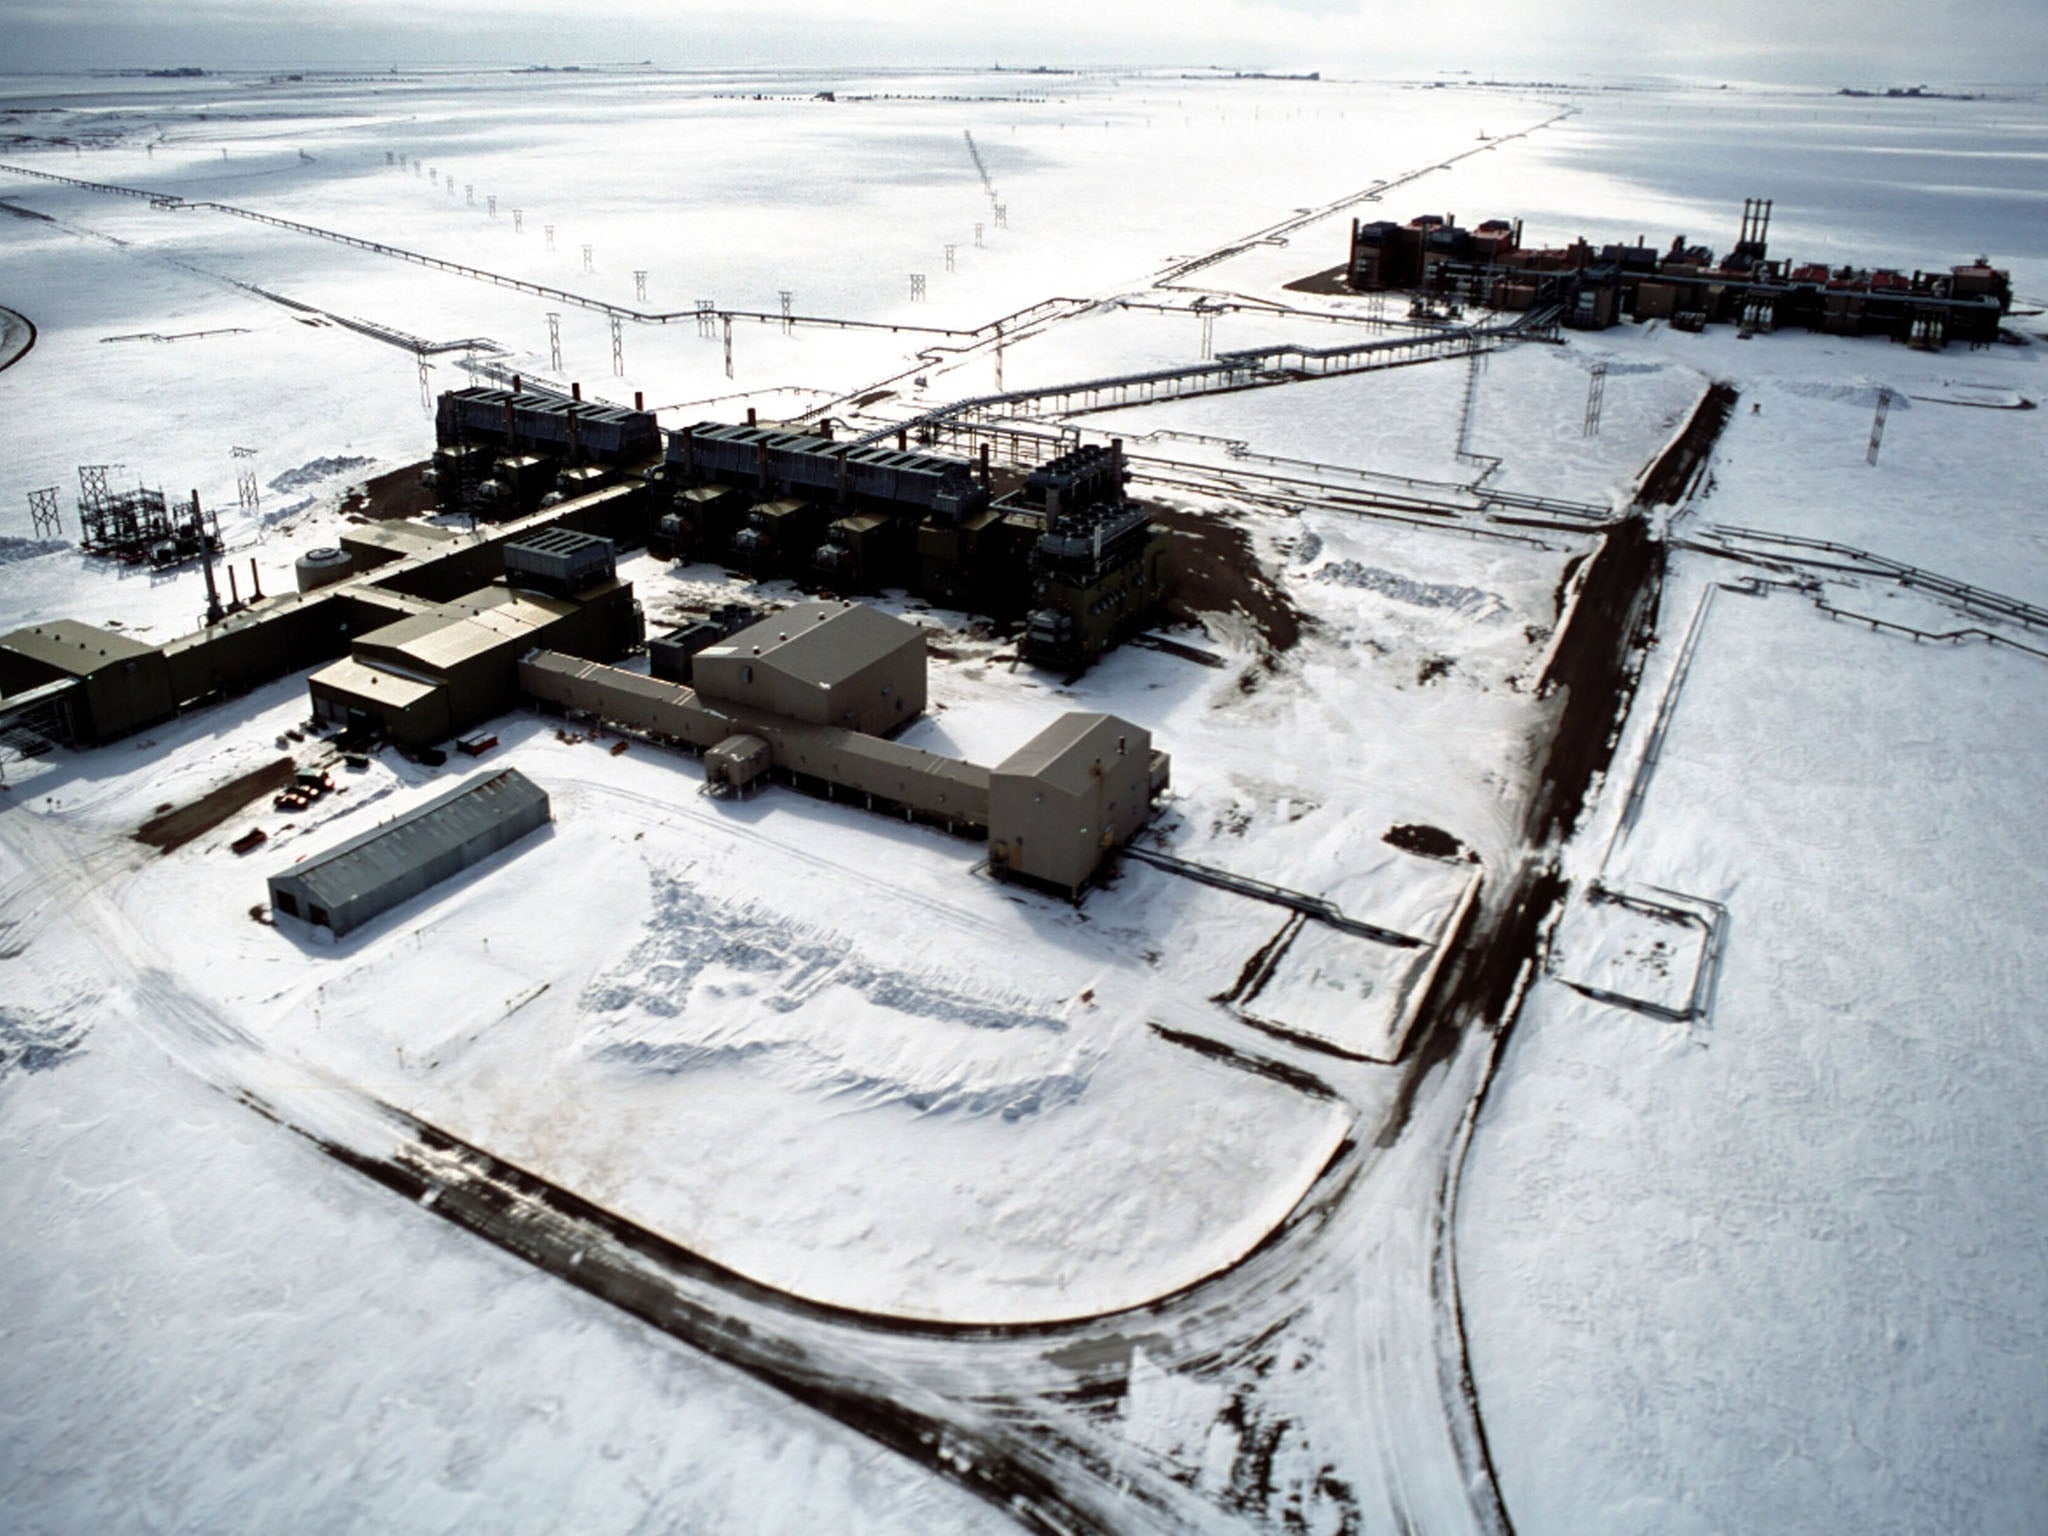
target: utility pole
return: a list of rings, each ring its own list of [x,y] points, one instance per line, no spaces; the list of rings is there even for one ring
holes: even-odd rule
[[[37,538],[61,538],[61,527],[58,503],[58,487],[52,486],[48,488],[28,491],[28,500],[32,523],[32,535]]]
[[[259,451],[254,447],[235,446],[231,449],[232,456],[236,462],[239,505],[241,509],[254,515],[260,511],[260,488],[257,474],[252,461]]]

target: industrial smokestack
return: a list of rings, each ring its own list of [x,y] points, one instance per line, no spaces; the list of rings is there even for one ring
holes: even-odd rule
[[[239,608],[240,600],[237,588],[234,568],[230,565],[225,568],[230,587],[230,608]]]
[[[634,408],[636,412],[644,411],[644,391],[636,390],[634,394]]]
[[[749,406],[746,415],[747,425],[750,427],[757,425],[757,412],[755,407]]]
[[[582,400],[580,382],[572,382],[572,400],[578,402]]]
[[[907,429],[899,428],[896,434],[896,444],[898,452],[907,451]]]
[[[522,380],[520,375],[513,375],[511,381],[511,392],[515,394],[520,392],[522,388]]]
[[[260,601],[263,595],[261,591],[256,559],[252,557],[250,562],[252,587],[252,601]]]
[[[991,469],[991,444],[985,441],[980,446],[979,458],[981,478],[985,488],[990,486],[992,478]]]
[[[219,623],[223,616],[213,572],[210,543],[202,536],[201,545],[204,573],[208,596],[206,623],[209,627]],[[199,518],[200,500],[195,487],[192,491],[192,503],[195,521]]]

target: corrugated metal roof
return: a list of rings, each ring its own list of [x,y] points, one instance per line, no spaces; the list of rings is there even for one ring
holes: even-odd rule
[[[1081,794],[1093,787],[1094,777],[1090,770],[1095,760],[1116,757],[1118,738],[1123,738],[1127,754],[1149,754],[1149,732],[1110,714],[1077,711],[1063,714],[995,768],[997,775],[1033,777],[1068,794]]]
[[[707,648],[701,655],[749,657],[754,646],[760,646],[759,664],[770,665],[804,682],[831,686],[912,642],[922,646],[922,629],[862,604],[798,603],[736,633],[720,646]]]
[[[480,774],[419,807],[287,869],[275,877],[299,884],[314,902],[333,911],[360,897],[382,888],[437,855],[460,847],[483,831],[538,804],[544,811],[549,804],[546,793],[515,768]]]

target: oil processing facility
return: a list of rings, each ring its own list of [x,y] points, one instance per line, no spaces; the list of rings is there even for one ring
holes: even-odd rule
[[[1936,349],[1955,339],[1976,345],[1994,342],[2012,301],[2010,274],[1981,259],[1935,273],[1799,264],[1768,257],[1769,199],[1747,200],[1737,242],[1723,258],[1679,235],[1663,252],[1642,241],[1593,247],[1582,239],[1557,249],[1524,247],[1520,220],[1491,219],[1468,231],[1448,215],[1424,214],[1403,223],[1353,221],[1346,280],[1356,292],[1411,289],[1493,309],[1522,310],[1562,304],[1564,324],[1579,329],[1603,329],[1622,320],[1665,320],[1675,328],[1698,331],[1710,324],[1736,324],[1746,336],[1794,326],[1842,335],[1876,335]]]
[[[800,603],[675,657],[676,681],[609,666],[641,644],[643,624],[631,585],[618,579],[614,541],[645,525],[645,486],[626,482],[469,534],[401,522],[362,529],[300,560],[298,592],[246,602],[195,633],[160,645],[74,621],[49,621],[0,636],[0,719],[87,746],[123,737],[192,707],[305,667],[313,720],[360,740],[381,739],[418,753],[531,699],[703,753],[708,788],[744,794],[769,779],[987,839],[991,870],[1075,896],[1147,821],[1171,767],[1142,727],[1106,714],[1066,713],[993,769],[923,751],[889,739],[926,709],[926,642],[922,628],[850,601]],[[339,932],[421,888],[422,866],[405,849],[471,847],[464,811],[451,810],[423,831],[346,845],[329,857],[273,884],[275,910]],[[1142,527],[1142,513],[1128,506],[1103,514],[1120,459],[1102,450],[1077,456],[1043,482],[1035,576],[1092,570]],[[1076,516],[1064,494],[1103,496]]]
[[[926,699],[926,642],[919,626],[849,602],[806,602],[763,619],[691,657],[688,683],[666,680],[547,650],[533,650],[519,662],[519,688],[535,701],[702,753],[708,789],[744,794],[771,777],[821,795],[987,839],[990,870],[1077,897],[1110,856],[1148,822],[1154,801],[1169,786],[1170,760],[1142,727],[1102,712],[1066,712],[992,769],[889,740],[923,711]]]
[[[1020,483],[998,486],[985,452],[979,465],[910,450],[901,433],[896,447],[857,445],[750,422],[745,427],[703,422],[671,434],[660,480],[670,499],[655,528],[657,546],[673,554],[723,560],[760,576],[786,576],[811,589],[847,593],[898,585],[936,604],[1025,621],[1021,652],[1029,660],[1060,668],[1081,667],[1149,622],[1165,587],[1169,535],[1126,490],[1129,475],[1121,443],[1080,446],[1032,470]]]
[[[622,656],[639,644],[643,625],[630,584],[615,580],[608,540],[633,536],[644,521],[644,487],[617,485],[468,536],[426,524],[388,523],[345,533],[336,549],[313,551],[298,562],[298,591],[240,602],[192,633],[160,644],[72,620],[47,621],[0,636],[0,725],[25,727],[53,741],[87,747],[127,736],[196,706],[326,662],[309,682],[316,715],[417,748],[515,704],[517,656],[539,643],[606,659]],[[561,533],[588,535],[606,546],[600,553],[563,548]]]
[[[663,437],[638,396],[631,411],[528,388],[515,378],[512,389],[470,388],[442,394],[436,416],[436,450],[423,477],[444,511],[466,514],[477,525],[519,518],[613,484],[647,482],[654,492],[643,531],[652,548],[667,557],[717,562],[757,579],[786,578],[811,591],[843,596],[899,586],[929,601],[1025,625],[1020,650],[1032,662],[1064,669],[1082,667],[1149,622],[1165,589],[1169,535],[1126,490],[1129,475],[1120,443],[1079,447],[1024,475],[998,478],[985,456],[979,464],[911,450],[902,433],[893,449],[760,423],[698,423]]]

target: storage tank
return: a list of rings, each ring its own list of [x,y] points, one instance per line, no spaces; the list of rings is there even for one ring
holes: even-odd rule
[[[354,568],[351,556],[339,547],[323,547],[310,550],[298,558],[295,564],[295,577],[297,589],[300,593],[310,592],[335,583],[349,576]]]

